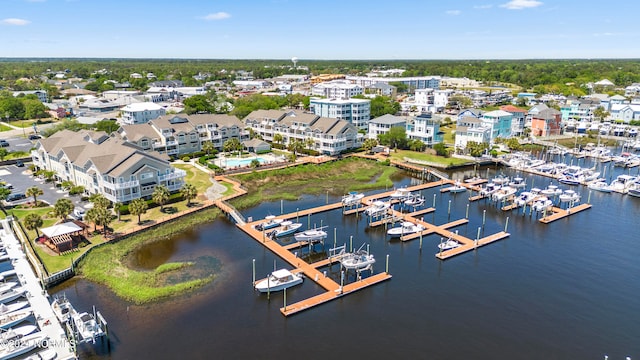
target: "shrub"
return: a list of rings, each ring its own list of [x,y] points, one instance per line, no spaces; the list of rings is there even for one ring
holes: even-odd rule
[[[260,150],[262,151],[257,151],[256,154],[258,155],[271,153],[271,150]]]
[[[181,160],[185,162],[189,162],[190,161],[190,157],[188,156],[183,156]]]

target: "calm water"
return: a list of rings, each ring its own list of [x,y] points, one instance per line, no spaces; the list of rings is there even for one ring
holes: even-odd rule
[[[470,224],[456,228],[462,234],[474,238],[486,209],[485,235],[503,230],[508,215],[509,238],[443,262],[434,258],[440,236],[425,237],[421,252],[418,239],[407,243],[388,242],[383,229],[368,229],[364,221],[353,216],[343,217],[339,210],[302,218],[300,222],[337,228],[337,244],[347,243],[352,235],[354,248],[368,242],[377,259],[376,272],[384,271],[384,257],[389,253],[391,280],[285,319],[278,310],[283,304],[283,294],[272,295],[271,302],[251,288],[251,261],[255,258],[258,278],[271,271],[275,259],[279,268],[286,265],[224,218],[147,249],[134,260],[142,268],[152,268],[167,261],[215,257],[222,262],[222,272],[213,284],[190,296],[149,306],[133,306],[116,298],[109,290],[84,280],[73,280],[53,289],[52,293],[65,293],[79,309],[88,309],[94,304],[108,319],[112,336],[111,351],[99,346],[81,348],[81,358],[110,359],[189,359],[234,358],[328,359],[335,356],[378,359],[384,357],[450,359],[601,359],[608,353],[610,359],[639,358],[640,353],[640,248],[637,223],[640,213],[640,199],[614,194],[592,193],[592,209],[548,225],[541,224],[533,217],[516,212],[504,213],[488,202],[471,203],[469,207]],[[424,217],[424,221],[439,224],[465,217],[468,194],[440,194],[438,188],[423,192],[430,207],[435,193],[437,211]],[[323,290],[307,278],[303,285],[287,291],[287,301],[291,303],[319,293]],[[325,195],[283,203],[284,211],[289,212],[326,203]],[[243,213],[256,219],[280,212],[280,202],[262,204]],[[527,176],[527,184],[544,188],[551,179]],[[614,176],[623,170],[609,167],[606,174]],[[335,265],[328,275],[339,278],[339,269]],[[585,187],[573,187],[582,191],[584,202],[589,193]],[[412,181],[405,177],[398,185],[408,184]],[[513,175],[512,170],[497,170]]]

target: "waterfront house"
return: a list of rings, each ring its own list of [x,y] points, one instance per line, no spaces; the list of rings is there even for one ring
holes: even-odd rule
[[[491,143],[491,128],[486,126],[481,119],[471,116],[467,116],[458,120],[455,136],[455,150],[462,150],[466,148],[468,142],[485,143]]]
[[[370,120],[369,123],[367,137],[370,138],[377,139],[379,135],[388,133],[391,128],[395,126],[399,127],[406,128],[407,120],[405,117],[395,116],[390,114],[386,114],[379,117]]]
[[[534,115],[532,115],[531,134],[535,136],[546,136],[559,135],[561,132],[561,112],[554,109],[549,108],[544,110],[543,110]]]
[[[152,102],[144,102],[142,103],[133,103],[128,105],[121,109],[122,113],[122,123],[127,125],[138,124],[142,124],[166,114],[166,112],[164,108]]]
[[[512,114],[512,119],[511,134],[514,136],[521,136],[524,132],[526,115],[527,111],[512,105],[507,105],[505,106],[501,106],[500,110],[508,112]]]
[[[511,113],[501,110],[495,110],[483,114],[481,119],[484,126],[491,129],[491,141],[492,143],[497,137],[504,138],[502,139],[511,137],[512,121],[513,116]]]

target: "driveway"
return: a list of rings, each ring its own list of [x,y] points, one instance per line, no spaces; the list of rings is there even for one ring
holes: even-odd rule
[[[37,186],[43,191],[43,195],[38,196],[38,200],[46,202],[52,205],[60,198],[69,198],[76,206],[83,206],[87,204],[83,202],[82,203],[80,195],[69,196],[67,192],[55,188],[54,183],[48,183],[41,179],[34,177],[28,169],[28,163],[23,167],[18,167],[14,165],[9,165],[0,167],[0,179],[13,185],[12,193],[25,193],[28,188],[33,186]],[[28,198],[9,203],[7,203],[13,205],[27,202],[32,200],[32,198]]]

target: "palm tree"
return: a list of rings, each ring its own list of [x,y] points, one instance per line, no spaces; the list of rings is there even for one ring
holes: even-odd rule
[[[138,217],[138,225],[142,224],[141,223],[141,215],[146,213],[146,211],[148,207],[147,202],[142,199],[139,198],[134,200],[129,203],[128,207],[131,214]]]
[[[114,210],[115,211],[116,211],[117,216],[117,220],[120,221],[121,221],[121,212],[120,208],[121,208],[123,204],[121,202],[117,202],[113,204]]]
[[[226,141],[223,145],[223,150],[226,152],[242,151],[243,147],[243,144],[237,139],[239,138],[230,138],[230,139]]]
[[[97,226],[99,221],[98,216],[98,211],[96,207],[95,207],[88,210],[87,211],[84,217],[84,221],[93,223],[94,224],[94,228],[93,232],[97,231]]]
[[[2,201],[2,200],[6,200],[9,195],[10,195],[12,191],[9,189],[5,187],[0,187],[0,205],[4,210],[4,205]]]
[[[187,202],[187,207],[189,207],[191,203],[191,200],[195,199],[197,195],[197,191],[196,187],[192,184],[188,183],[185,183],[181,189],[181,193],[184,198],[186,198]]]
[[[29,213],[24,219],[24,224],[27,229],[31,230],[35,230],[36,232],[37,237],[39,237],[39,233],[38,230],[43,224],[43,220],[41,216],[37,214],[33,213]]]
[[[376,145],[377,147],[378,142],[376,139],[372,138],[367,138],[363,143],[363,147],[366,152],[370,152]]]
[[[89,201],[93,203],[95,207],[99,207],[107,209],[111,203],[104,195],[100,194],[94,194],[89,197]]]
[[[53,212],[55,216],[60,218],[61,220],[65,220],[68,215],[73,211],[74,207],[73,203],[68,199],[64,198],[60,198],[55,203]]]
[[[157,185],[152,193],[152,197],[153,201],[161,206],[161,212],[164,211],[164,204],[168,201],[170,196],[170,192],[168,188],[166,186],[162,185]]]
[[[297,153],[301,150],[302,150],[304,146],[303,143],[296,139],[292,141],[291,141],[288,146],[287,148],[290,152],[291,150],[296,157],[297,155]]]
[[[102,226],[103,228],[103,234],[106,235],[108,225],[112,222],[113,218],[112,217],[112,213],[105,207],[95,207],[92,209],[96,210],[96,218],[98,222],[98,224]]]
[[[311,139],[310,137],[305,139],[305,144],[306,146],[309,150],[313,150],[312,149],[315,144],[315,142],[312,137]]]
[[[27,197],[31,197],[31,195],[34,199],[34,206],[38,207],[37,206],[37,196],[43,195],[43,190],[36,186],[32,186],[32,187],[27,188],[25,193]]]
[[[0,161],[4,161],[5,157],[9,154],[8,150],[4,148],[0,148]]]
[[[278,143],[276,144],[281,144],[283,140],[283,136],[281,134],[277,133],[273,135],[273,142]]]
[[[207,155],[208,156],[209,156],[211,152],[215,150],[215,148],[212,142],[210,141],[205,141],[207,142],[202,143],[202,151],[205,151]]]

